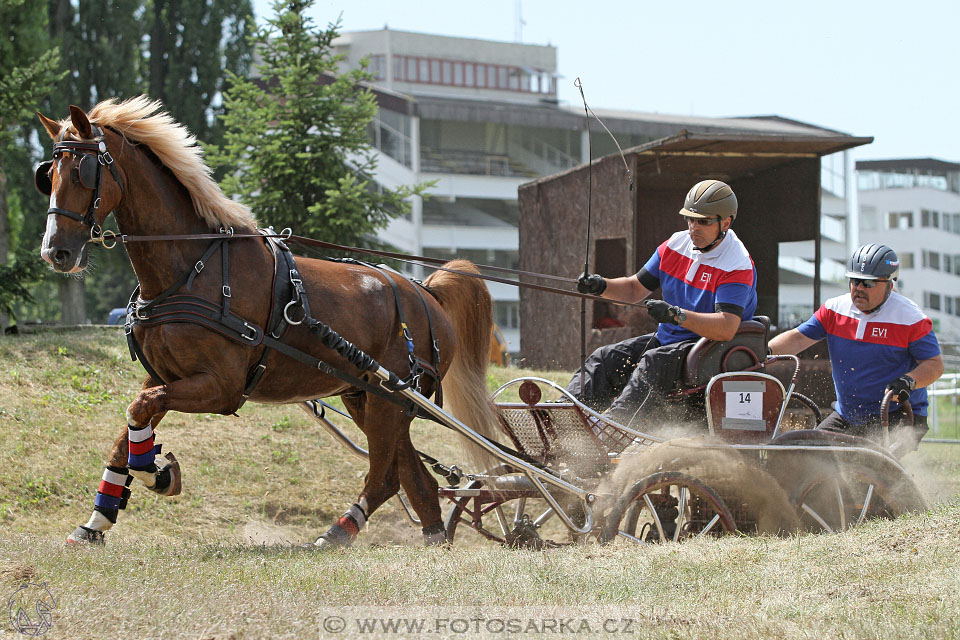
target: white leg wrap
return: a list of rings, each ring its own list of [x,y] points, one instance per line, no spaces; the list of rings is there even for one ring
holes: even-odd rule
[[[156,484],[156,479],[157,471],[141,471],[130,469],[129,473],[133,476],[141,481],[148,488],[152,489]]]
[[[103,514],[98,511],[94,511],[91,516],[89,521],[84,526],[89,529],[97,531],[104,532],[111,528],[114,525]]]

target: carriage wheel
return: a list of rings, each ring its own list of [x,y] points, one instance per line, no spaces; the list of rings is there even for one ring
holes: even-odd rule
[[[554,514],[549,508],[541,514],[528,512],[528,508],[533,500],[526,497],[521,497],[504,500],[481,500],[468,496],[451,499],[452,504],[444,519],[444,526],[448,543],[452,544],[458,531],[472,530],[482,537],[499,544],[517,548],[541,549],[547,546],[558,546],[551,541],[541,539],[539,531],[540,526]],[[467,485],[465,489],[481,489],[486,486],[481,480],[474,480]]]
[[[912,483],[906,483],[900,478],[890,478],[869,467],[840,464],[834,471],[803,479],[795,488],[791,496],[791,502],[795,505],[802,529],[811,532],[836,532],[855,527],[872,518],[894,518],[906,512],[924,508],[924,500]]]
[[[710,487],[693,477],[679,472],[658,472],[644,478],[635,484],[619,498],[607,515],[601,535],[601,542],[609,542],[619,537],[642,543],[670,541],[675,542],[704,535],[716,535],[736,531],[736,526],[732,514],[720,496]]]

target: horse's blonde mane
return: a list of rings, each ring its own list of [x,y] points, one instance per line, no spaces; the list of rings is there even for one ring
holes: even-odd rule
[[[203,152],[194,135],[189,132],[185,126],[177,122],[165,111],[160,101],[153,101],[142,95],[122,101],[109,99],[99,103],[87,114],[91,122],[101,127],[110,127],[129,141],[147,146],[187,189],[197,215],[212,227],[233,227],[237,229],[256,229],[256,221],[248,207],[227,197],[213,179],[211,170],[203,160]],[[77,135],[68,117],[60,123],[62,127],[69,127],[72,134]]]

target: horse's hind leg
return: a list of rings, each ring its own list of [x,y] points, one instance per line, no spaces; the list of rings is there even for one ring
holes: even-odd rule
[[[344,404],[360,429],[367,436],[369,455],[369,471],[357,502],[325,533],[316,540],[315,544],[320,547],[347,546],[351,544],[365,524],[369,516],[380,506],[398,492],[400,485],[397,460],[401,438],[408,432],[410,420],[398,406],[383,399],[364,395],[359,397],[343,396]]]
[[[439,484],[436,479],[425,467],[411,441],[408,430],[400,440],[396,463],[401,484],[421,522],[425,545],[431,546],[445,543],[446,539],[439,499]]]

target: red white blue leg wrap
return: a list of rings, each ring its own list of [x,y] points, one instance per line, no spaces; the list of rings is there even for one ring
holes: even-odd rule
[[[111,466],[107,466],[104,470],[95,500],[95,509],[108,518],[112,523],[116,522],[118,510],[125,508],[130,494],[129,486],[132,480],[126,468]]]
[[[155,445],[152,425],[148,424],[144,427],[135,427],[128,424],[128,467],[133,470],[144,471],[156,471],[154,459],[160,452],[160,445]]]

